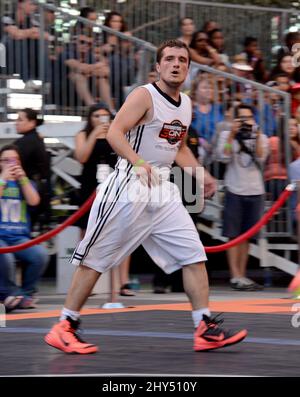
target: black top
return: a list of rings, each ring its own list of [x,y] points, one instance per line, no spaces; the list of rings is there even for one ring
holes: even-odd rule
[[[95,145],[91,154],[89,158],[85,164],[84,162],[81,178],[81,184],[82,182],[81,191],[81,198],[86,199],[95,190],[98,184],[96,177],[98,164],[107,164],[114,169],[116,163],[117,157],[113,151],[111,147],[105,138],[101,139],[97,139]]]
[[[49,158],[43,139],[39,135],[35,129],[26,133],[20,138],[13,143],[19,148],[21,159],[22,165],[26,174],[29,179],[35,180],[48,179],[50,174],[50,163]]]

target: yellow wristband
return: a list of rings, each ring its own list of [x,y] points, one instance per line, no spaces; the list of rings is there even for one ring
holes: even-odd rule
[[[145,160],[141,158],[137,160],[136,163],[133,164],[134,171],[135,170],[140,166],[145,163]]]
[[[19,179],[19,181],[20,185],[23,186],[27,185],[29,183],[29,179],[25,176]]]

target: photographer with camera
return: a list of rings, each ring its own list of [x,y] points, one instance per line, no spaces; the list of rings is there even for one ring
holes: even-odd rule
[[[223,229],[223,235],[227,237],[231,240],[244,233],[256,223],[260,218],[263,212],[264,206],[264,194],[265,192],[262,172],[262,168],[268,154],[268,138],[259,129],[254,120],[254,109],[248,105],[241,104],[235,110],[235,119],[232,126],[231,131],[222,131],[219,137],[217,151],[219,161],[227,164],[224,179],[226,190],[224,202]],[[249,245],[248,240],[236,246],[232,247],[227,252],[231,276],[230,283],[231,287],[236,290],[244,290],[251,291],[263,288],[245,276],[248,259]]]

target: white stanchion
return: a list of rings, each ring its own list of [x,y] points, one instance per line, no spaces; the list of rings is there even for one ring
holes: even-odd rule
[[[56,292],[63,294],[67,293],[71,283],[72,277],[76,267],[69,262],[70,258],[74,251],[80,239],[80,229],[74,226],[70,226],[65,229],[57,236],[56,240],[57,252],[56,275]],[[111,283],[110,279],[109,272],[102,274],[95,286],[92,293],[95,294],[104,294],[111,293]]]

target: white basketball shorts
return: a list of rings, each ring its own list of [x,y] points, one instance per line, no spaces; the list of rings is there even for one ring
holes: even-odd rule
[[[158,186],[151,189],[140,182],[134,174],[116,169],[101,185],[91,209],[86,234],[75,250],[71,260],[74,265],[84,265],[102,273],[113,267],[118,265],[141,244],[156,264],[167,273],[171,273],[185,265],[206,261],[206,255],[193,221],[182,203],[178,186],[164,179]]]

